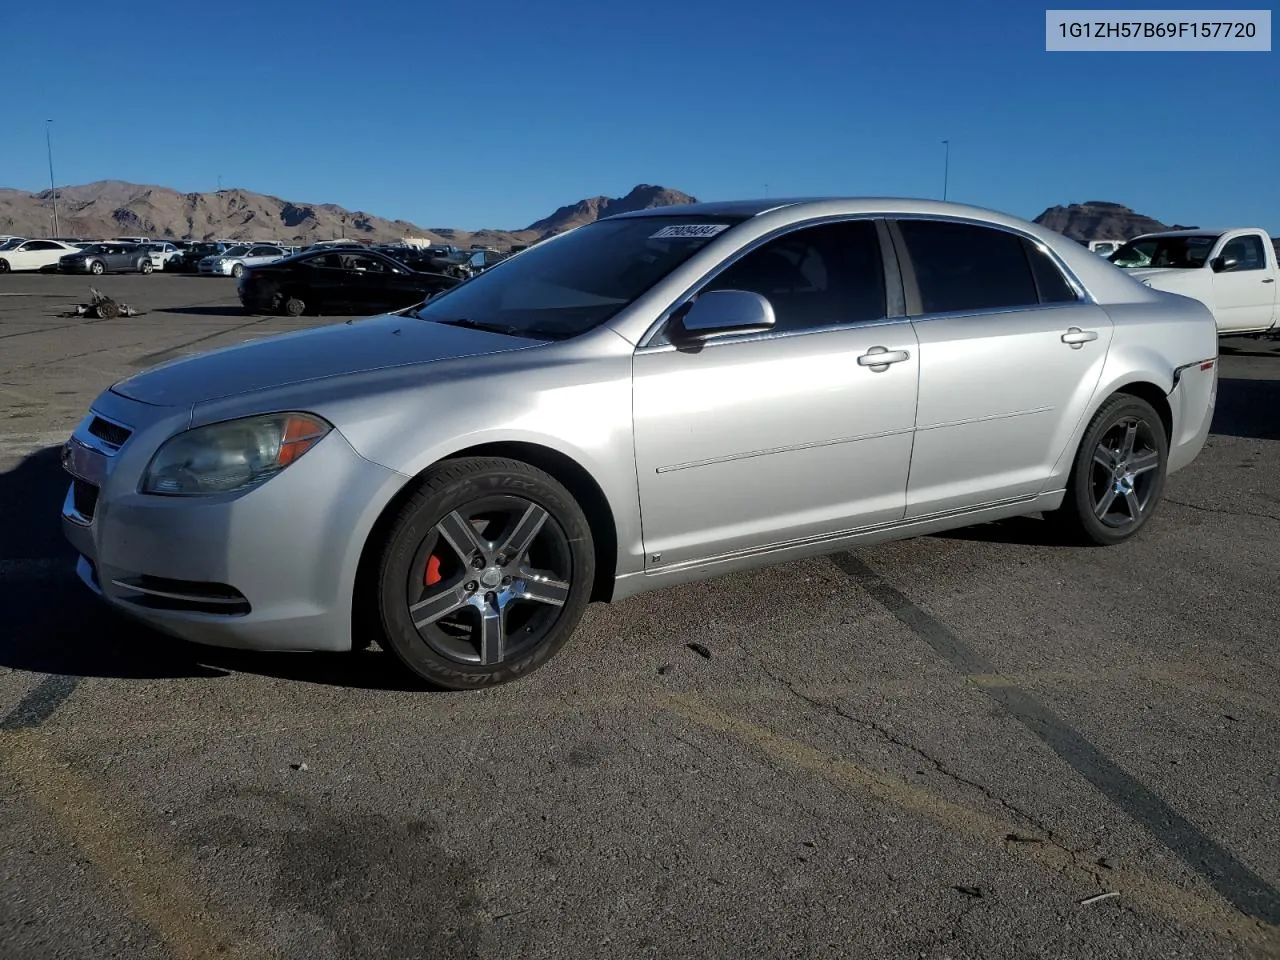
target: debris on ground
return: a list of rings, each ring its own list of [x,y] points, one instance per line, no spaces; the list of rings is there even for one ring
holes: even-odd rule
[[[292,769],[299,771],[306,771],[309,769],[305,762],[291,764]]]
[[[658,667],[658,675],[665,675],[673,669],[673,664],[667,663]]]
[[[1101,894],[1079,901],[1079,905],[1089,905],[1104,900],[1121,896],[1118,891],[1113,891]]]
[[[954,890],[972,898],[982,898],[983,894],[980,887],[972,886],[955,885],[953,888]]]
[[[143,313],[130,305],[120,303],[91,287],[91,302],[78,304],[75,309],[59,315],[63,317],[89,317],[99,319],[113,319],[121,316],[134,317]]]
[[[691,642],[685,645],[689,649],[704,658],[709,660],[712,656],[710,650],[703,644],[696,642]]]

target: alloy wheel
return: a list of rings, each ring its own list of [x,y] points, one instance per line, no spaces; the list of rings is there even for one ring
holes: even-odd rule
[[[1116,421],[1099,439],[1092,456],[1089,483],[1090,506],[1096,518],[1107,527],[1120,530],[1138,523],[1150,507],[1158,485],[1161,457],[1153,426],[1146,419],[1128,415]]]
[[[410,564],[406,592],[409,617],[419,637],[438,654],[455,662],[491,667],[526,655],[551,634],[568,599],[572,580],[572,552],[564,530],[545,508],[522,497],[503,495],[481,498],[449,512],[427,533]]]

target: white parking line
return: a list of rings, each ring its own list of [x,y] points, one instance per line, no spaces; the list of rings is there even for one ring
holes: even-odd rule
[[[0,559],[0,583],[7,583],[67,579],[75,576],[73,561],[66,559],[37,559]]]

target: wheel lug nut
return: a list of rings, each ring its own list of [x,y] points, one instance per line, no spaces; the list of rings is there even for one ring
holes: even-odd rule
[[[474,581],[470,581],[466,583],[465,588],[468,592],[473,593],[478,589],[478,584]]]
[[[502,579],[502,586],[509,586],[512,582],[512,578],[509,576],[507,576]]]
[[[482,569],[486,566],[483,556],[478,554],[472,558],[471,565],[476,569]]]

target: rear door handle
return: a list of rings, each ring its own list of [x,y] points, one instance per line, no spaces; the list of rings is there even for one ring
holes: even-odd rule
[[[909,360],[909,353],[903,350],[889,351],[883,345],[870,348],[867,353],[858,357],[857,361],[859,365],[870,367],[875,372],[883,372],[890,364]]]
[[[1096,340],[1098,336],[1097,332],[1092,330],[1084,331],[1077,327],[1071,327],[1061,338],[1062,342],[1069,344],[1074,349],[1080,349],[1085,342]]]

